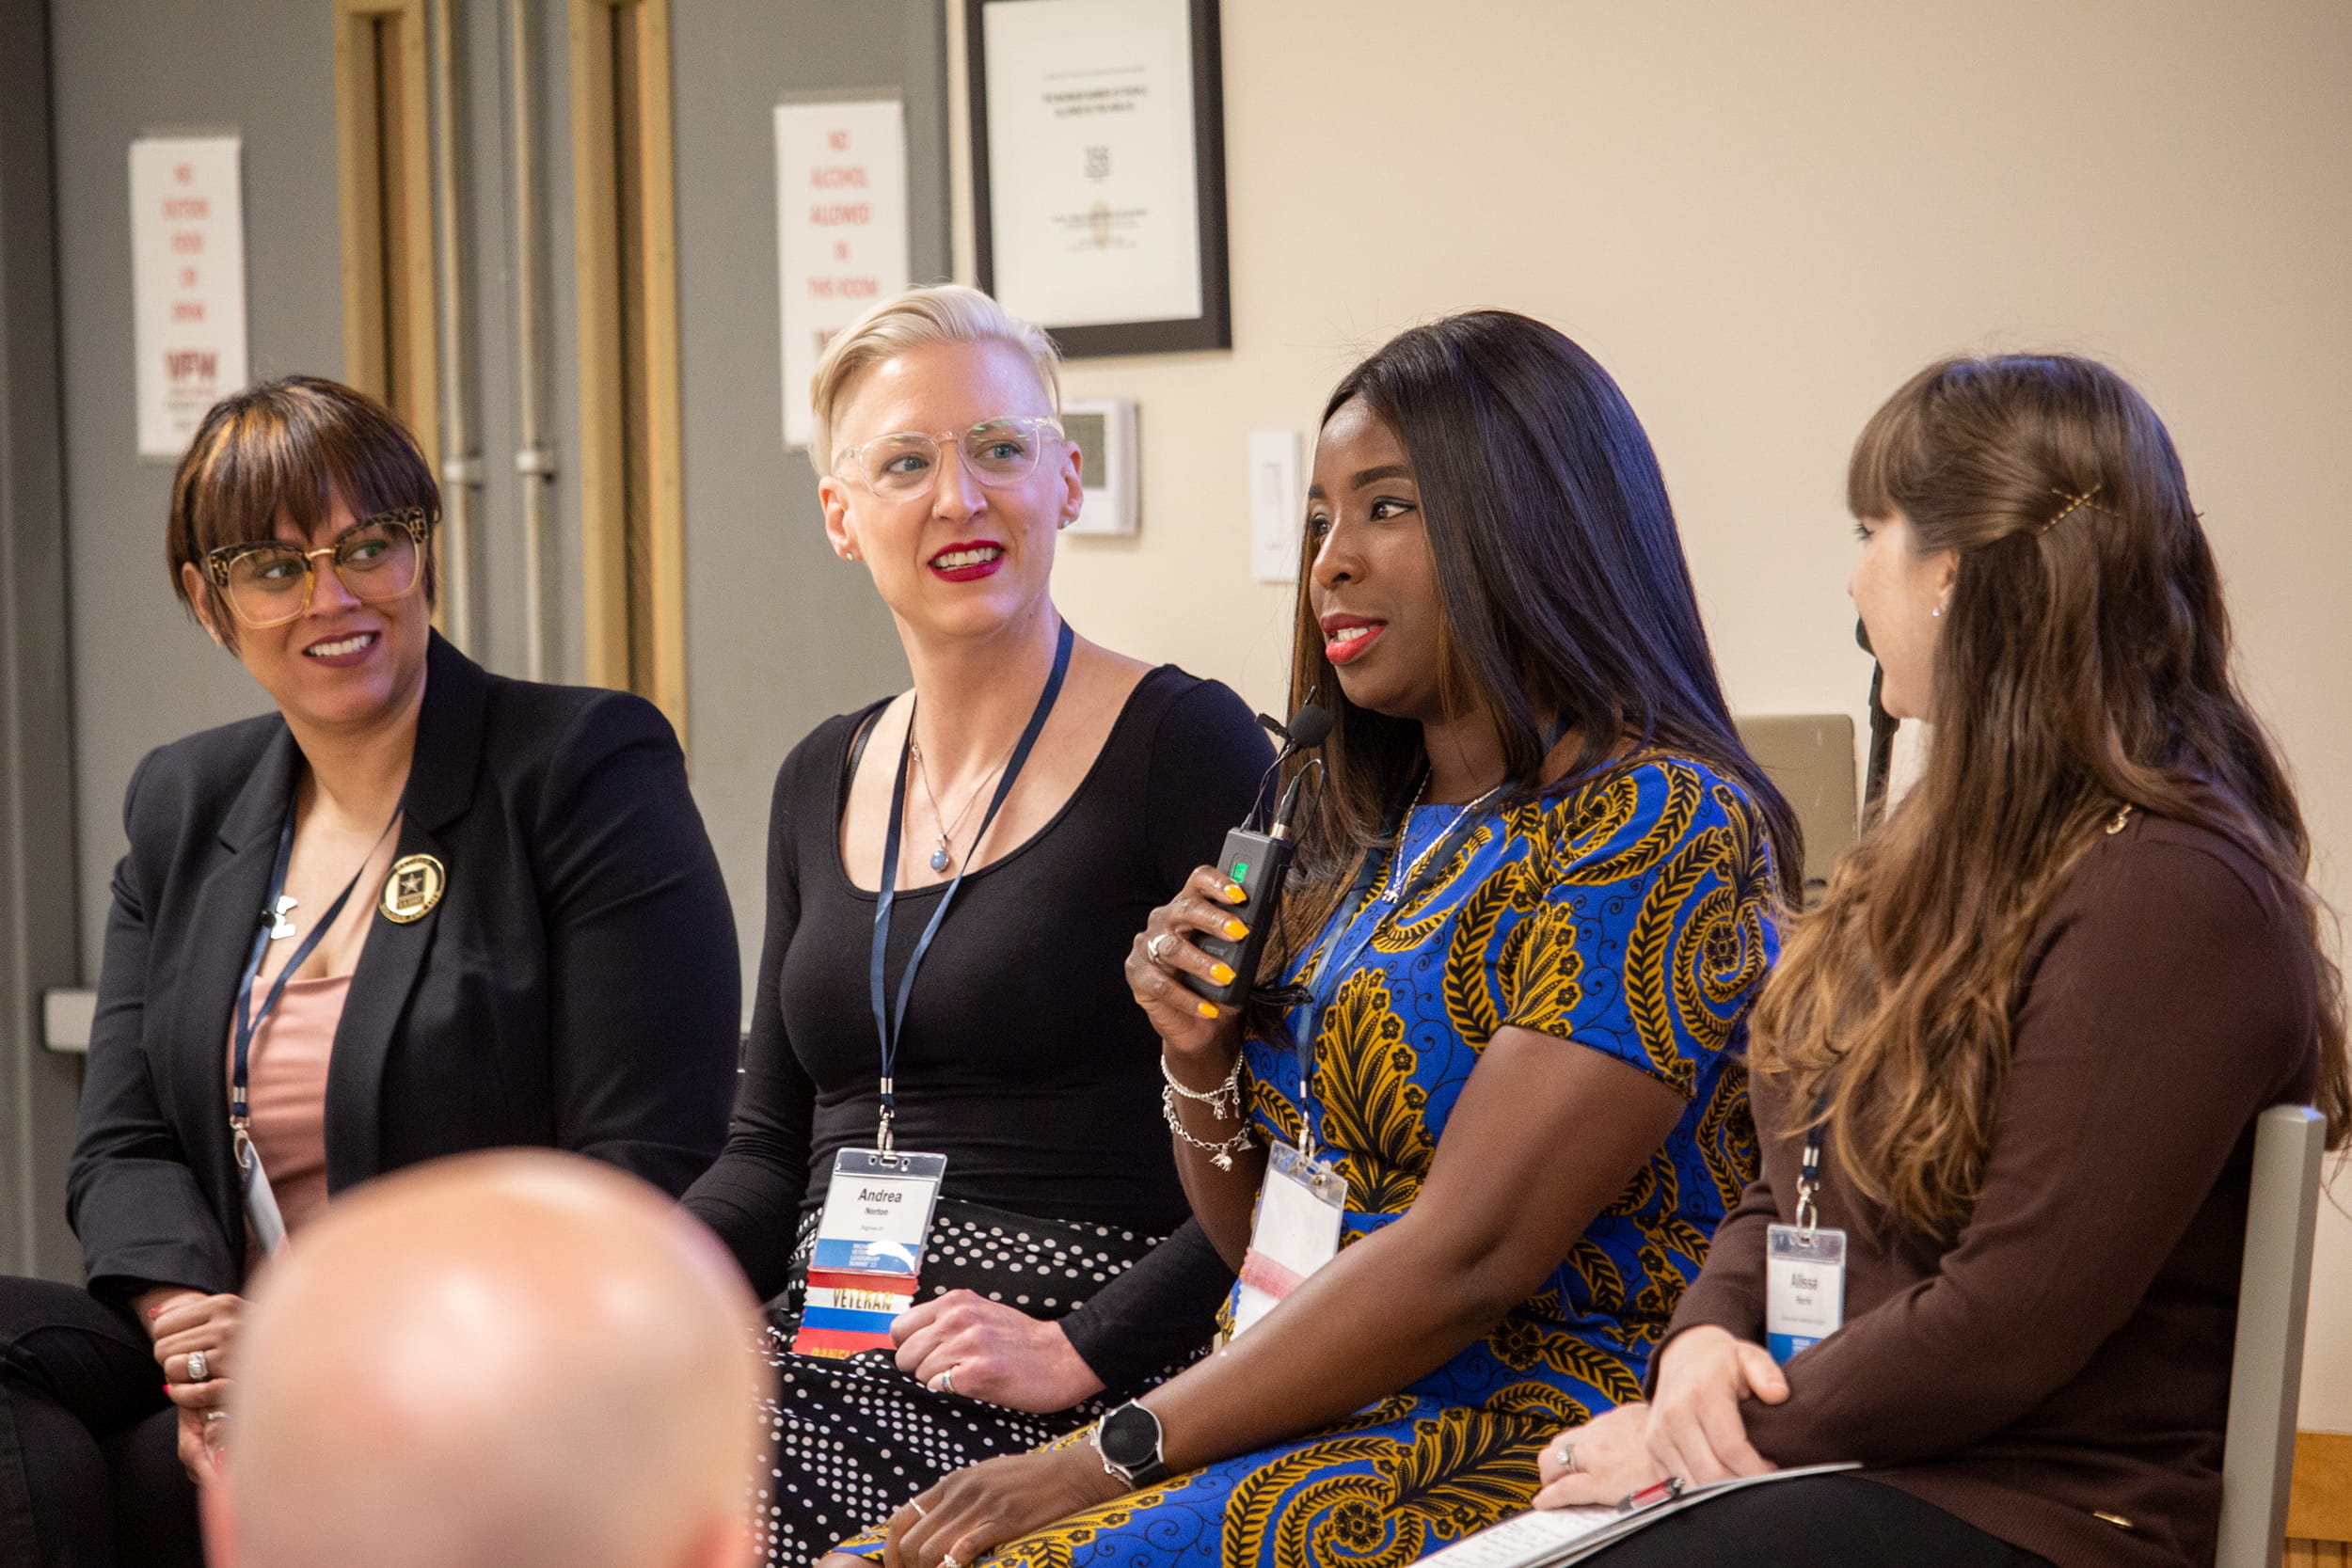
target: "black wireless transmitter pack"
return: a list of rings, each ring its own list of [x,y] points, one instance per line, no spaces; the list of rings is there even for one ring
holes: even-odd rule
[[[1194,943],[1213,959],[1224,962],[1233,973],[1234,979],[1221,986],[1194,974],[1179,972],[1179,979],[1195,993],[1221,1006],[1238,1006],[1248,999],[1266,941],[1278,920],[1284,880],[1295,848],[1288,835],[1305,769],[1291,781],[1263,832],[1254,827],[1260,812],[1254,808],[1249,821],[1227,833],[1217,868],[1244,892],[1243,901],[1230,908],[1248,929],[1239,940],[1196,933]],[[1301,752],[1319,746],[1331,730],[1329,713],[1310,700],[1281,727],[1261,719],[1285,740],[1274,767]]]

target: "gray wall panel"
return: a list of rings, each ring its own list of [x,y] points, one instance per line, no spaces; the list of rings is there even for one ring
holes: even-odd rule
[[[675,9],[683,412],[688,532],[690,713],[695,793],[727,869],[749,968],[760,949],[766,821],[774,770],[786,752],[817,721],[903,687],[908,673],[889,618],[860,568],[837,561],[825,543],[808,461],[782,446],[772,107],[784,94],[846,87],[898,87],[907,102],[914,275],[921,280],[948,275],[945,48],[937,3],[849,6],[818,0],[696,0]]]
[[[250,364],[257,378],[298,372],[340,373],[342,340],[330,11],[326,4],[278,5],[263,0],[74,0],[52,7],[61,324],[64,349],[66,485],[72,533],[74,697],[84,979],[95,983],[110,869],[122,849],[121,792],[139,757],[160,742],[262,710],[266,701],[230,657],[215,649],[178,606],[162,562],[169,467],[135,458],[127,156],[132,138],[152,128],[235,128],[242,135]]]
[[[0,1271],[78,1280],[80,1253],[63,1219],[63,1176],[79,1089],[79,1064],[45,1051],[40,1021],[43,990],[73,984],[76,971],[74,841],[66,586],[66,539],[59,459],[54,216],[44,17],[40,0],[0,0]]]
[[[693,781],[736,901],[747,959],[761,939],[765,817],[775,766],[814,722],[903,685],[906,671],[887,616],[859,574],[825,548],[806,459],[781,447],[771,107],[783,95],[850,87],[900,88],[908,104],[915,276],[948,273],[945,40],[935,0],[849,5],[832,0],[683,0],[673,8],[688,571],[688,646]],[[281,0],[77,0],[54,7],[67,491],[72,544],[82,979],[95,983],[108,873],[121,850],[120,792],[139,756],[162,741],[260,710],[260,692],[185,620],[160,563],[168,468],[135,458],[126,148],[142,129],[235,127],[244,137],[248,303],[254,373],[340,372],[342,338],[330,8]],[[460,0],[459,64],[465,107],[468,318],[473,341],[475,432],[485,480],[477,507],[475,656],[506,674],[524,671],[522,553],[514,467],[513,285],[504,4]],[[538,0],[531,46],[541,71],[542,302],[551,352],[543,393],[557,465],[547,535],[550,679],[578,680],[581,665],[567,6]]]

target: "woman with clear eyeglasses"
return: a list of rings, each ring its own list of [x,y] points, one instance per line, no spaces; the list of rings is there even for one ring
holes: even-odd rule
[[[0,1557],[40,1564],[198,1563],[194,1493],[233,1444],[238,1329],[249,1274],[352,1183],[436,1156],[512,1144],[574,1149],[681,1194],[718,1152],[732,1088],[740,988],[732,914],[668,722],[633,695],[515,682],[485,672],[432,630],[437,489],[416,443],[381,404],[336,383],[297,376],[237,393],[208,413],[174,479],[166,546],[175,589],[208,634],[251,673],[273,710],[155,750],[131,777],[69,1192],[69,1215],[84,1245],[87,1288],[0,1277]]]
[[[1055,608],[1049,585],[1057,535],[1081,509],[1080,455],[1058,426],[1058,357],[1045,335],[970,288],[922,289],[881,305],[834,338],[813,378],[814,457],[831,545],[867,572],[899,630],[914,689],[818,725],[782,764],[771,814],[767,930],[740,1098],[725,1153],[686,1200],[729,1246],[771,1308],[778,1389],[757,1481],[768,1560],[802,1565],[961,1465],[1040,1444],[1199,1354],[1232,1276],[1192,1224],[1163,1120],[1157,1038],[1129,999],[1122,968],[1132,936],[1248,812],[1272,751],[1244,705],[1224,686],[1127,657],[1075,635]],[[870,1313],[820,1265],[810,1278],[818,1222],[842,1153],[880,1147],[885,1126],[897,1150],[946,1159],[910,1310]]]

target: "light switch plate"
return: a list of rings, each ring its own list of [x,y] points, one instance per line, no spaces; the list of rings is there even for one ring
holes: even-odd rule
[[[1293,430],[1257,430],[1249,433],[1248,448],[1251,567],[1255,580],[1273,583],[1296,580],[1304,498],[1301,475],[1301,436]]]

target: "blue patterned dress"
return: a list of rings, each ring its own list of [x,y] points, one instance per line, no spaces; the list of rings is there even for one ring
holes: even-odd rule
[[[1671,1085],[1691,1102],[1673,1132],[1534,1295],[1444,1366],[1332,1429],[1211,1465],[999,1546],[991,1560],[1041,1567],[1393,1568],[1531,1504],[1541,1444],[1558,1429],[1638,1397],[1645,1366],[1684,1288],[1701,1268],[1712,1232],[1756,1170],[1756,1148],[1739,1054],[1745,1012],[1776,951],[1773,871],[1761,817],[1740,788],[1693,761],[1650,753],[1594,782],[1486,818],[1408,905],[1370,901],[1346,931],[1326,930],[1293,976],[1310,983],[1325,954],[1372,936],[1320,1022],[1312,1113],[1316,1138],[1349,1182],[1342,1246],[1390,1225],[1414,1203],[1454,1104],[1494,1032],[1514,1024],[1625,1061]],[[1295,1052],[1255,1039],[1245,1050],[1253,1123],[1264,1137],[1296,1144],[1307,1107]],[[1416,809],[1402,827],[1394,863],[1406,868],[1445,836],[1460,807]],[[1310,1026],[1311,1007],[1292,1014],[1294,1031]]]

